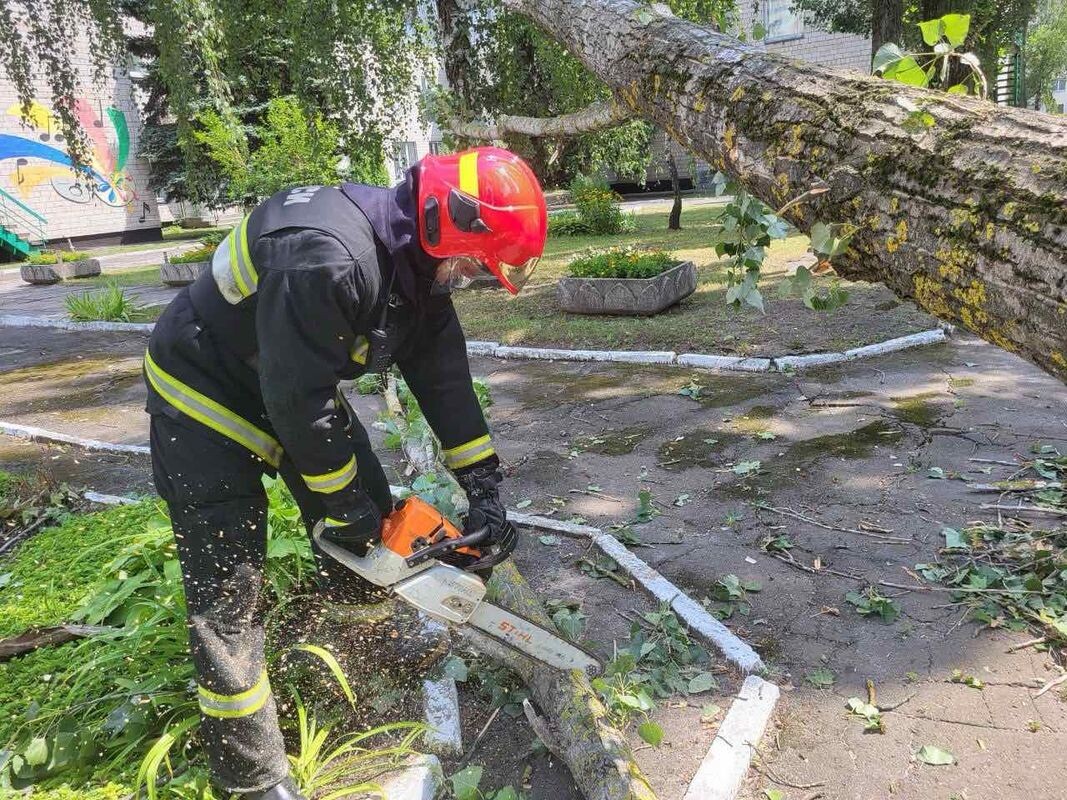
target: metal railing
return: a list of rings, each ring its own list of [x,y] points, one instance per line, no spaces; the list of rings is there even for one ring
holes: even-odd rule
[[[32,244],[41,244],[47,241],[47,235],[46,231],[47,219],[43,216],[2,189],[0,189],[0,225],[15,233]]]

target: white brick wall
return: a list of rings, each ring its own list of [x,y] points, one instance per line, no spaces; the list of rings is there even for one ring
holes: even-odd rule
[[[826,66],[850,69],[866,73],[870,73],[871,55],[871,42],[869,38],[852,34],[830,33],[817,29],[809,21],[803,24],[803,33],[797,37],[778,41],[753,43],[771,52],[779,53],[785,56]],[[741,7],[741,28],[750,35],[755,23],[763,21],[763,3],[742,2]]]
[[[147,188],[148,166],[137,154],[142,126],[128,76],[118,68],[101,86],[94,86],[87,41],[82,41],[73,55],[83,77],[79,97],[79,114],[92,141],[93,165],[97,175],[95,191],[75,185],[70,167],[61,163],[67,151],[51,113],[51,95],[44,81],[38,81],[38,94],[31,124],[22,123],[14,86],[0,73],[0,189],[46,218],[47,238],[62,242],[65,238],[122,234],[151,238],[150,229],[159,229],[160,219],[153,193]]]

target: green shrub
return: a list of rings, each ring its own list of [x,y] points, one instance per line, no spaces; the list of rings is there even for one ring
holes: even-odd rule
[[[176,264],[193,263],[206,261],[210,261],[216,249],[217,245],[207,245],[173,256],[169,256],[169,261]]]
[[[678,260],[668,251],[644,250],[629,247],[604,250],[593,250],[574,258],[569,267],[569,274],[574,277],[587,278],[650,278],[659,275],[677,264]]]
[[[135,302],[124,294],[124,290],[116,285],[111,285],[101,290],[68,295],[65,300],[67,311],[73,321],[107,321],[130,322],[132,317],[139,309]]]
[[[548,234],[553,236],[568,235],[587,235],[591,233],[589,228],[576,212],[564,211],[548,216]]]
[[[224,239],[231,229],[217,229],[209,231],[199,238],[203,246],[217,247]]]
[[[602,179],[583,176],[577,176],[569,187],[572,198],[577,210],[577,218],[587,229],[580,232],[600,235],[607,234],[615,234],[632,231],[635,223],[632,215],[624,215],[619,205],[621,199]]]
[[[61,255],[63,262],[74,262],[88,259],[92,257],[90,253],[82,251],[44,251],[40,253],[27,256],[26,261],[31,265],[52,265],[57,264]]]

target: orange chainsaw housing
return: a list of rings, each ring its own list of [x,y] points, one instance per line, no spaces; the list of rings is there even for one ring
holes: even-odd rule
[[[393,511],[382,523],[382,540],[384,547],[405,558],[412,555],[430,545],[449,539],[462,537],[463,533],[434,507],[417,496],[411,496],[399,502]],[[477,548],[463,547],[453,551],[480,559],[481,553]]]

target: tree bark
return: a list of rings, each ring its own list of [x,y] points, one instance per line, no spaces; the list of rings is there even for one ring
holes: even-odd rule
[[[903,0],[871,0],[872,16],[872,24],[871,45],[872,61],[879,48],[886,43],[903,44],[904,30],[903,22],[904,8]]]
[[[672,184],[673,202],[668,221],[668,228],[671,230],[680,230],[681,226],[680,222],[682,209],[682,199],[679,175],[675,158],[671,148],[671,144],[668,140],[666,144],[667,148],[667,162]]]
[[[532,19],[610,86],[623,104],[663,127],[686,148],[733,175],[753,194],[776,208],[822,178],[831,190],[787,212],[788,219],[806,232],[816,221],[853,223],[857,229],[848,251],[837,260],[837,270],[850,279],[880,281],[943,320],[960,324],[993,343],[1024,356],[1062,380],[1067,380],[1067,119],[928,90],[783,58],[674,17],[661,6],[618,0],[505,0],[507,5]]]
[[[451,121],[448,128],[457,135],[468,138],[486,140],[501,140],[508,134],[518,134],[534,137],[564,137],[614,127],[636,116],[631,108],[609,101],[598,101],[579,111],[547,118],[512,115],[501,115],[491,123]]]

